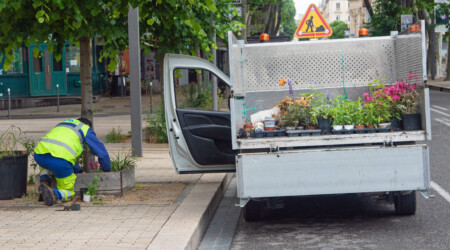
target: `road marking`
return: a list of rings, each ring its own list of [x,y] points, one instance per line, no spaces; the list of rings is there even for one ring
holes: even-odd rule
[[[435,105],[432,105],[432,107],[446,111],[448,111],[448,109],[446,108]]]
[[[441,187],[436,183],[432,181],[431,180],[431,184],[430,182],[432,188],[436,191],[446,200],[450,203],[450,193],[449,193]]]
[[[450,127],[450,120],[446,119],[443,120],[438,118],[434,118],[435,121],[444,125],[448,127]]]
[[[450,117],[450,115],[446,113],[440,111],[432,108],[430,108],[430,110],[442,115],[449,117]]]

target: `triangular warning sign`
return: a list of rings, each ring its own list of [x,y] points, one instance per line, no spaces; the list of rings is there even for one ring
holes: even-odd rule
[[[298,38],[311,38],[328,37],[332,35],[332,31],[320,12],[315,4],[311,4],[308,8],[299,25],[294,35]]]

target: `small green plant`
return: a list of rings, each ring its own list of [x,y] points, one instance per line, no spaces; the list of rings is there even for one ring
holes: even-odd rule
[[[19,127],[11,125],[7,130],[0,135],[0,156],[10,156],[23,154],[25,151],[25,154],[29,154],[33,152],[35,145],[36,147],[36,142],[26,137]]]
[[[35,190],[32,186],[27,193],[28,194],[23,194],[21,198],[22,198],[22,203],[27,204],[31,204],[36,203],[37,199],[37,195]]]
[[[133,156],[132,155],[131,151],[127,152],[121,151],[123,152],[118,152],[115,156],[111,158],[110,163],[111,161],[111,171],[120,171],[124,169],[126,169],[136,164],[136,158]]]
[[[29,178],[27,182],[29,184],[35,184],[35,179],[33,174],[29,175]]]
[[[122,132],[119,126],[117,129],[117,131],[114,127],[106,136],[106,142],[109,143],[118,143],[122,141],[125,137],[125,136]]]
[[[167,143],[168,141],[166,127],[165,115],[164,110],[164,106],[160,105],[154,115],[147,113],[145,120],[147,124],[147,127],[150,132],[150,134],[152,134],[156,135],[156,139],[158,143]]]
[[[94,180],[92,182],[88,187],[87,189],[88,189],[86,194],[90,195],[92,197],[90,198],[95,198],[95,197],[97,194],[98,190],[98,186],[100,182],[99,176],[98,174],[94,176]]]

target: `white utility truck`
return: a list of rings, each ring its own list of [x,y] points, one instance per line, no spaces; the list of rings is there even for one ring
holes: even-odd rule
[[[406,34],[392,32],[391,36],[367,38],[274,43],[246,44],[236,39],[230,31],[228,38],[229,77],[207,60],[196,57],[171,54],[166,55],[164,62],[164,92],[165,116],[171,157],[176,171],[180,174],[236,171],[238,195],[246,220],[258,220],[263,207],[275,208],[284,197],[319,195],[350,194],[373,195],[395,204],[396,213],[400,215],[414,214],[416,210],[416,191],[420,191],[425,197],[429,197],[430,179],[429,150],[425,142],[431,139],[431,127],[429,105],[429,91],[426,87],[426,64],[425,29],[422,22],[422,30]],[[273,107],[289,94],[287,87],[279,87],[280,78],[290,79],[300,84],[292,86],[296,95],[311,91],[311,87],[325,94],[342,95],[346,92],[350,100],[357,100],[368,88],[368,84],[373,78],[382,77],[392,84],[401,79],[407,79],[410,73],[418,74],[419,82],[421,124],[421,130],[357,134],[335,134],[289,137],[238,138],[238,132],[247,121],[247,116]],[[207,71],[218,78],[220,87],[229,86],[228,112],[192,109],[183,105],[177,88],[193,78],[201,70]],[[196,70],[188,77],[178,77],[183,70]]]

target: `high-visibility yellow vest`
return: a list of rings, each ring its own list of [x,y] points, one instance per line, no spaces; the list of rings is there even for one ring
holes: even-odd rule
[[[83,123],[77,120],[73,119],[68,120],[64,121],[53,128],[47,135],[42,138],[34,150],[35,153],[40,154],[45,154],[50,153],[54,157],[65,159],[75,165],[76,158],[82,154],[84,146],[83,143],[83,138],[85,138],[87,134],[89,127]],[[69,124],[74,124],[74,126]]]

